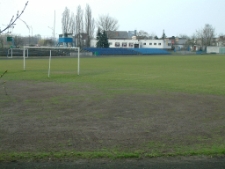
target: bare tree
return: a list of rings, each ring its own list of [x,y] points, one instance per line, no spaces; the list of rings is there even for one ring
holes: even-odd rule
[[[156,35],[153,31],[150,36],[151,39],[155,39]]]
[[[185,34],[181,34],[180,33],[179,38],[189,39],[189,37]]]
[[[2,33],[8,29],[12,27],[17,20],[17,19],[21,18],[20,17],[24,12],[28,4],[28,0],[25,4],[25,5],[22,11],[21,12],[17,11],[16,17],[14,19],[14,14],[12,17],[8,25],[2,30],[0,30],[0,35]]]
[[[66,7],[62,15],[62,31],[65,37],[66,36],[69,34],[73,34],[74,33],[75,23],[75,17],[73,13],[70,14],[70,10]]]
[[[137,31],[137,36],[144,38],[149,38],[149,34],[146,32],[142,30],[141,29],[138,33]]]
[[[4,41],[3,36],[0,35],[0,47],[3,48],[4,46]]]
[[[83,9],[82,11],[80,4],[77,8],[76,23],[76,44],[78,47],[82,47],[83,45],[82,41],[83,25]]]
[[[215,36],[215,29],[211,26],[213,25],[206,24],[204,28],[200,30],[197,30],[196,33],[197,38],[200,40],[200,44],[198,45],[204,46],[206,46],[204,47],[212,45],[213,39]]]
[[[193,36],[188,36],[184,34],[182,35],[183,34],[179,35],[179,38],[187,39],[186,40],[184,44],[184,47],[187,48],[192,46],[197,45],[197,38],[195,34],[191,35]]]
[[[98,25],[96,26],[102,30],[107,31],[114,31],[118,30],[118,20],[109,16],[110,15],[103,15],[99,17],[99,19],[96,24]]]
[[[161,39],[165,39],[167,37],[165,33],[165,31],[164,29],[162,35]]]
[[[93,39],[93,36],[95,27],[94,23],[95,24],[94,18],[92,18],[92,12],[90,7],[87,3],[85,13],[85,33],[87,34],[86,45],[88,47],[90,47],[90,43],[92,37]]]
[[[44,38],[44,42],[43,46],[53,46],[54,44],[54,43],[53,39],[49,38],[45,39]]]
[[[219,47],[220,46],[225,46],[225,35],[223,34],[219,34],[218,37],[217,42]]]
[[[19,36],[15,36],[14,39],[14,46],[17,47],[22,46],[24,43],[23,37]]]

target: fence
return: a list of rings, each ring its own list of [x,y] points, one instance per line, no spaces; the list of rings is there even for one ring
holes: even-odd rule
[[[171,54],[167,51],[162,49],[146,48],[145,49],[141,48],[85,48],[85,50],[86,50],[93,53],[93,55],[97,56],[102,55],[139,55],[137,54],[146,55],[160,55]]]

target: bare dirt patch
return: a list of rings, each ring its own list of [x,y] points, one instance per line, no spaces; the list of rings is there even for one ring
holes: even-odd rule
[[[167,153],[173,152],[174,147],[185,146],[194,148],[203,145],[224,144],[225,136],[225,97],[221,96],[203,95],[196,95],[181,93],[134,94],[118,94],[111,97],[105,96],[104,92],[98,90],[89,86],[77,86],[73,84],[67,84],[48,82],[9,81],[7,84],[8,95],[5,95],[4,90],[0,90],[0,152],[6,152],[17,151],[21,152],[50,151],[96,151],[105,149],[110,150],[115,149],[127,151],[143,150],[147,152],[158,151]]]

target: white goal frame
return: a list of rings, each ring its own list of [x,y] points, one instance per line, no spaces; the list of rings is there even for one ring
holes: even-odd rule
[[[12,51],[16,49],[16,50],[20,50],[23,51],[23,48],[10,48],[8,49],[7,58],[13,58],[14,55],[14,51]],[[28,51],[27,51],[27,56],[26,57],[28,57]],[[28,49],[27,49],[28,50]]]
[[[50,73],[51,59],[52,55],[51,54],[51,50],[54,49],[66,49],[75,50],[73,51],[78,52],[78,57],[77,74],[80,75],[80,48],[78,47],[38,47],[24,46],[23,49],[23,70],[26,70],[26,58],[28,58],[29,54],[29,49],[49,49],[49,64],[48,73],[48,77],[50,77]]]
[[[13,58],[13,48],[9,48],[11,49],[8,49],[7,58]]]

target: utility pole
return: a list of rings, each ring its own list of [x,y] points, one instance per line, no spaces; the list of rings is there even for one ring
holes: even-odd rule
[[[19,18],[19,20],[20,20],[25,24],[29,31],[29,46],[30,44],[30,28],[27,23],[23,20]]]
[[[54,11],[54,18],[53,27],[48,26],[48,29],[49,27],[52,31],[52,37],[55,45],[56,38],[55,36],[55,32],[56,18],[56,11]]]

